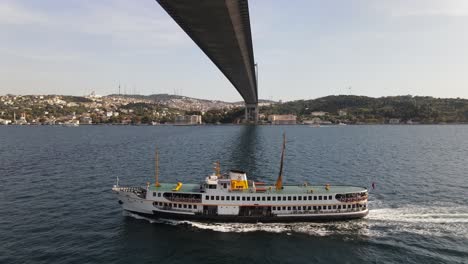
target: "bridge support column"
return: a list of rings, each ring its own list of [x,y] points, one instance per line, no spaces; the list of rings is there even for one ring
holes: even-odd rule
[[[252,123],[257,124],[258,122],[258,104],[246,104],[245,107],[245,122],[248,123]]]

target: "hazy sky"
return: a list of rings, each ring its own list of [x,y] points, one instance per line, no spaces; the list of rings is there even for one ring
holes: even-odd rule
[[[371,96],[404,95],[408,94],[468,98],[468,0],[329,0],[301,0],[287,1],[249,0],[255,57],[259,65],[259,98],[288,100],[314,98],[331,94],[355,94]],[[222,74],[154,0],[66,0],[0,0],[0,94],[62,94],[83,95],[95,90],[97,94],[117,93],[120,81],[122,92],[146,94],[159,93],[176,93],[194,97],[235,101],[242,99]]]

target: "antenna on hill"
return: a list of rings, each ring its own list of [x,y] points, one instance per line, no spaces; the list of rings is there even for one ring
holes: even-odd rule
[[[348,88],[349,95],[351,95],[351,93],[352,87],[350,85]]]

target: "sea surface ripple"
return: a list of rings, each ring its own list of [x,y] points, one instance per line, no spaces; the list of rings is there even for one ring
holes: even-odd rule
[[[67,127],[33,126],[24,127],[0,126],[0,263],[327,263],[468,263],[468,126],[343,126],[315,128],[306,126],[203,126],[192,127],[94,126]],[[283,131],[287,136],[284,179],[289,184],[300,184],[306,181],[315,184],[346,184],[364,186],[370,189],[370,214],[361,220],[319,223],[269,224],[230,224],[148,219],[122,211],[110,189],[118,176],[121,184],[138,186],[154,179],[154,149],[156,145],[160,151],[161,181],[198,182],[212,171],[212,163],[219,158],[223,169],[237,168],[247,171],[251,179],[273,182],[278,173],[281,139]],[[369,188],[372,182],[376,183],[376,189]]]

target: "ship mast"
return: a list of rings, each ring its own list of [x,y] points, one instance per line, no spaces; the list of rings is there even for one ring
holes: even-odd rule
[[[155,154],[155,187],[159,187],[161,186],[159,182],[159,154],[157,149],[156,147]]]
[[[284,154],[285,152],[286,140],[285,133],[283,133],[283,141],[281,157],[280,166],[279,175],[276,182],[275,187],[276,185],[276,190],[280,190],[283,189],[283,184],[282,180],[283,172]]]
[[[216,161],[214,165],[215,165],[214,170],[215,170],[215,174],[218,178],[221,177],[221,172],[220,161],[218,161],[220,160]]]

